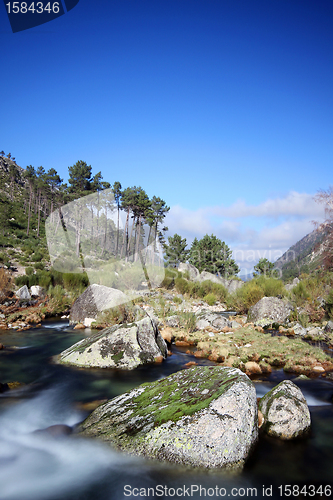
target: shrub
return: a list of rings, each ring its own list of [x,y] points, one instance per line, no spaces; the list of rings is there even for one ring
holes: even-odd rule
[[[189,288],[188,281],[183,278],[176,278],[175,281],[175,285],[176,289],[179,293],[184,294],[188,291]]]
[[[301,281],[292,289],[292,293],[295,299],[297,306],[299,306],[305,301],[310,298],[310,294],[307,289],[306,284],[303,282],[305,281]]]
[[[181,304],[183,302],[181,298],[179,297],[173,297],[173,302],[177,304]]]
[[[15,284],[20,287],[24,286],[25,285],[29,287],[29,276],[25,275],[21,276],[19,276],[15,278]]]
[[[32,267],[26,267],[25,270],[26,275],[29,276],[33,275],[34,271],[34,268]]]
[[[333,288],[329,293],[326,299],[325,305],[324,307],[327,314],[330,318],[333,318]]]
[[[45,271],[41,271],[36,273],[38,280],[38,285],[39,285],[47,290],[52,283],[52,276],[50,272]]]
[[[40,262],[36,263],[35,264],[34,266],[35,270],[44,270],[44,264]]]
[[[63,276],[63,282],[65,289],[70,290],[80,289],[85,288],[89,285],[89,281],[88,277],[86,273],[79,274],[71,273],[64,273]]]
[[[278,279],[273,278],[273,277],[266,278],[263,276],[255,280],[256,284],[263,290],[264,296],[269,297],[274,297],[278,296],[285,295],[286,291],[285,289],[282,281]]]
[[[36,262],[40,262],[42,260],[43,256],[41,253],[37,251],[38,252],[35,252],[32,258],[33,261]]]
[[[180,326],[184,328],[188,334],[196,330],[196,323],[197,319],[195,314],[191,312],[184,312],[178,315],[179,319]]]
[[[189,297],[193,297],[197,298],[202,296],[203,298],[204,294],[202,295],[201,296],[202,290],[199,282],[188,282],[188,291],[187,293],[191,296]]]
[[[216,300],[216,296],[212,293],[207,294],[203,299],[206,302],[211,306],[215,304],[217,299]]]

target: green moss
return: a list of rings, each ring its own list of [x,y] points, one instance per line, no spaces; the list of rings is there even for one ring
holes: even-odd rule
[[[181,373],[182,381],[180,385],[180,377],[176,374],[160,380],[153,384],[143,384],[145,391],[132,399],[130,408],[134,409],[134,413],[131,417],[151,418],[156,426],[169,421],[175,422],[185,416],[189,416],[208,407],[211,402],[225,392],[239,375],[235,374],[227,376],[225,382],[221,384],[221,374],[220,370],[214,372],[214,367],[200,367],[200,375],[199,380],[193,380],[193,368]]]

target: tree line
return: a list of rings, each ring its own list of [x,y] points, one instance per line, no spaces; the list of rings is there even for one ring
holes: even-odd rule
[[[148,242],[154,242],[154,248],[158,242],[165,243],[164,234],[168,229],[163,223],[170,208],[163,199],[154,195],[151,199],[142,187],[135,186],[123,188],[119,181],[115,181],[112,185],[104,180],[101,172],[93,175],[91,166],[81,160],[68,168],[68,182],[64,183],[57,171],[53,167],[47,171],[41,166],[36,169],[31,165],[27,166],[25,170],[18,167],[10,154],[5,158],[4,151],[0,151],[0,164],[3,173],[0,188],[12,202],[21,202],[26,219],[26,233],[28,237],[31,232],[31,217],[35,215],[35,234],[37,238],[41,236],[41,222],[46,220],[50,214],[59,213],[61,222],[63,206],[75,200],[87,198],[87,203],[81,203],[79,207],[90,210],[91,220],[89,227],[91,240],[99,241],[100,257],[110,248],[110,242],[107,238],[113,230],[112,253],[116,256],[128,260],[130,255],[138,254],[140,240],[143,236],[143,224],[148,227]],[[87,214],[84,219],[81,213],[75,223],[77,255],[79,255],[81,239],[80,234],[85,231],[87,237],[87,228],[79,226],[87,222]],[[116,229],[109,214],[117,210],[117,218]],[[120,213],[127,214],[124,227],[120,228]],[[96,192],[96,197],[85,197]],[[95,247],[95,257],[97,252]]]

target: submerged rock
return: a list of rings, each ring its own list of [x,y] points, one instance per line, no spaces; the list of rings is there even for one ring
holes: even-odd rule
[[[80,341],[64,351],[59,356],[60,363],[66,364],[70,364],[82,367],[116,368],[125,369],[133,369],[148,363],[154,362],[156,357],[163,356],[164,359],[167,355],[167,347],[165,342],[161,336],[154,321],[147,317],[139,321],[129,324],[118,325],[105,329],[90,336]]]
[[[261,398],[259,405],[259,409],[262,413],[264,417],[263,429],[270,435],[285,440],[293,439],[302,436],[310,429],[311,423],[310,413],[305,399],[300,389],[292,382],[288,380],[284,380]]]
[[[146,383],[99,406],[81,425],[81,433],[88,436],[94,436],[120,449],[129,453],[181,464],[210,468],[231,467],[241,467],[257,440],[258,434],[258,419],[255,387],[249,378],[238,369],[215,366],[196,366],[151,383]]]

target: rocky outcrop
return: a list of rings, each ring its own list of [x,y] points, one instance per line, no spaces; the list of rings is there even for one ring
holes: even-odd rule
[[[293,439],[302,436],[307,433],[311,425],[310,413],[305,399],[300,389],[291,381],[285,380],[279,384],[266,394],[259,402],[259,410],[263,413],[264,421],[262,428],[270,435],[285,440]]]
[[[290,313],[293,309],[292,305],[286,301],[275,297],[263,297],[262,299],[250,308],[248,315],[248,321],[263,327],[268,326],[274,323],[280,324],[284,324],[288,318]]]
[[[128,301],[130,299],[120,290],[100,285],[94,284],[88,287],[78,298],[73,305],[70,312],[70,323],[84,323],[86,318],[95,319],[101,311],[115,307]]]
[[[285,289],[289,291],[293,289],[300,281],[297,277],[295,278],[294,279],[291,284],[287,284],[285,285]]]
[[[194,280],[199,282],[208,281],[222,285],[226,288],[229,293],[233,293],[239,288],[243,286],[244,282],[240,280],[234,279],[229,279],[229,280],[213,274],[205,271],[204,271]]]
[[[196,329],[202,330],[208,327],[211,327],[217,330],[221,330],[222,328],[227,327],[232,328],[232,323],[228,319],[221,315],[207,312],[200,312],[197,316],[198,318],[196,322]]]
[[[199,467],[213,468],[228,467],[239,467],[243,465],[258,436],[258,419],[255,387],[246,375],[236,368],[227,368],[215,366],[196,366],[151,383],[142,385],[99,406],[82,424],[81,433],[87,436],[93,436],[129,453],[171,462]]]
[[[41,286],[37,285],[33,285],[32,287],[31,285],[30,292],[32,297],[42,297],[44,295],[45,291]]]
[[[226,280],[214,274],[204,271],[202,271],[199,276],[194,280],[200,283],[204,281],[210,281],[214,283],[220,284],[224,286],[225,286],[225,284]]]
[[[194,266],[190,264],[186,263],[180,263],[178,267],[178,271],[184,273],[188,273],[189,277],[189,279],[194,281],[195,279],[199,277],[200,273],[198,269]]]
[[[25,285],[24,285],[15,293],[16,297],[20,299],[21,300],[31,300],[31,296],[29,292],[28,287]]]
[[[235,279],[226,279],[209,272],[205,271],[200,272],[196,267],[190,264],[184,263],[180,263],[177,271],[184,272],[188,272],[190,281],[195,281],[200,283],[204,281],[210,281],[217,284],[223,285],[227,289],[229,293],[233,293],[245,283],[241,280]]]
[[[131,324],[117,325],[113,327],[107,328],[84,339],[62,352],[59,356],[59,363],[74,365],[81,367],[115,368],[131,370],[145,364],[154,362],[156,358],[167,356],[167,347],[165,342],[161,336],[154,321],[148,317]]]

